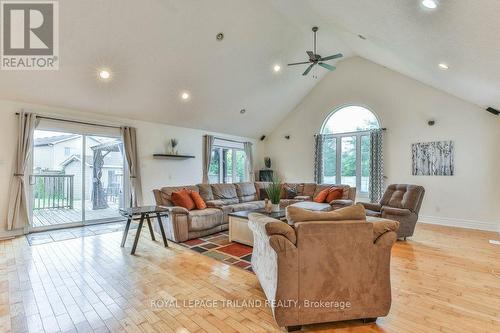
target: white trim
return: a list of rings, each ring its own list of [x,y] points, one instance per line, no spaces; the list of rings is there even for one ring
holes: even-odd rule
[[[496,224],[491,222],[471,220],[454,218],[439,217],[431,216],[419,216],[419,223],[433,224],[438,225],[463,228],[480,230],[487,231],[500,232],[500,222]]]

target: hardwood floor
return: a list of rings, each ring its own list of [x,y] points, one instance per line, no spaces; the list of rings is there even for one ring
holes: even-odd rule
[[[154,300],[180,300],[209,299],[241,301],[265,300],[256,278],[252,273],[225,264],[175,245],[164,249],[159,242],[153,243],[144,232],[135,257],[129,254],[133,237],[129,237],[125,249],[120,248],[121,233],[112,233],[45,244],[30,247],[24,237],[0,242],[0,332],[122,332],[278,332],[269,309],[260,307],[240,308],[190,308],[160,307],[164,303],[157,302],[157,307],[151,306]],[[488,243],[488,239],[498,238],[498,234],[478,231],[419,224],[415,237],[406,242],[398,242],[393,249],[392,270],[393,302],[390,314],[371,324],[363,324],[359,321],[306,326],[303,331],[328,332],[496,332],[500,331],[500,247]]]

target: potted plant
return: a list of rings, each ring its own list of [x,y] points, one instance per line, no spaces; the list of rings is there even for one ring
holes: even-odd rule
[[[178,140],[174,138],[170,140],[171,150],[171,154],[176,155],[177,155],[177,150],[176,148],[178,144]]]
[[[268,197],[272,204],[272,212],[276,212],[280,210],[280,206],[279,206],[281,194],[281,187],[282,187],[280,179],[277,177],[273,177],[273,178],[271,182],[266,189],[266,190]]]

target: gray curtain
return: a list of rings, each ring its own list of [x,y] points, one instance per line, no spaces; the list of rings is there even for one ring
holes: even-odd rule
[[[136,133],[136,129],[132,127],[122,127],[121,132],[124,148],[126,158],[130,177],[130,207],[136,207],[142,204],[142,190],[141,179],[140,175]]]
[[[372,130],[370,134],[371,155],[370,164],[369,198],[371,202],[379,202],[383,194],[384,186],[383,154],[383,130],[379,129],[375,130]]]
[[[246,156],[246,163],[248,175],[247,181],[251,182],[255,182],[255,178],[253,168],[253,162],[252,143],[250,142],[245,142],[244,145],[244,149]]]
[[[314,162],[314,181],[319,184],[323,183],[323,146],[325,138],[325,135],[320,134],[316,134],[315,137],[315,146],[314,155],[315,153]]]
[[[29,209],[26,185],[29,175],[27,175],[28,162],[31,156],[33,141],[34,131],[38,123],[36,114],[23,111],[19,113],[18,122],[18,139],[14,172],[11,184],[9,196],[10,196],[8,209],[7,230],[11,230],[20,229],[28,226],[29,220]]]
[[[204,136],[203,149],[203,178],[202,182],[206,184],[210,183],[209,182],[209,178],[208,175],[211,162],[212,151],[213,145],[215,139],[214,136],[210,135],[206,135]]]

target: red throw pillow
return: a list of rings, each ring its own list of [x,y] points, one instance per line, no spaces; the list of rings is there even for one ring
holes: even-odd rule
[[[330,203],[331,201],[341,199],[343,196],[343,188],[333,187],[329,189],[329,191],[326,200],[327,203]]]
[[[183,207],[189,210],[193,210],[196,206],[190,195],[190,191],[183,189],[184,190],[173,192],[171,195],[171,201],[175,204],[173,205]]]
[[[195,204],[196,208],[199,210],[206,209],[207,207],[206,203],[205,202],[199,193],[194,191],[191,191],[190,194],[191,198]]]
[[[314,197],[313,201],[319,203],[324,203],[327,197],[329,192],[329,188],[327,188],[321,191]]]

